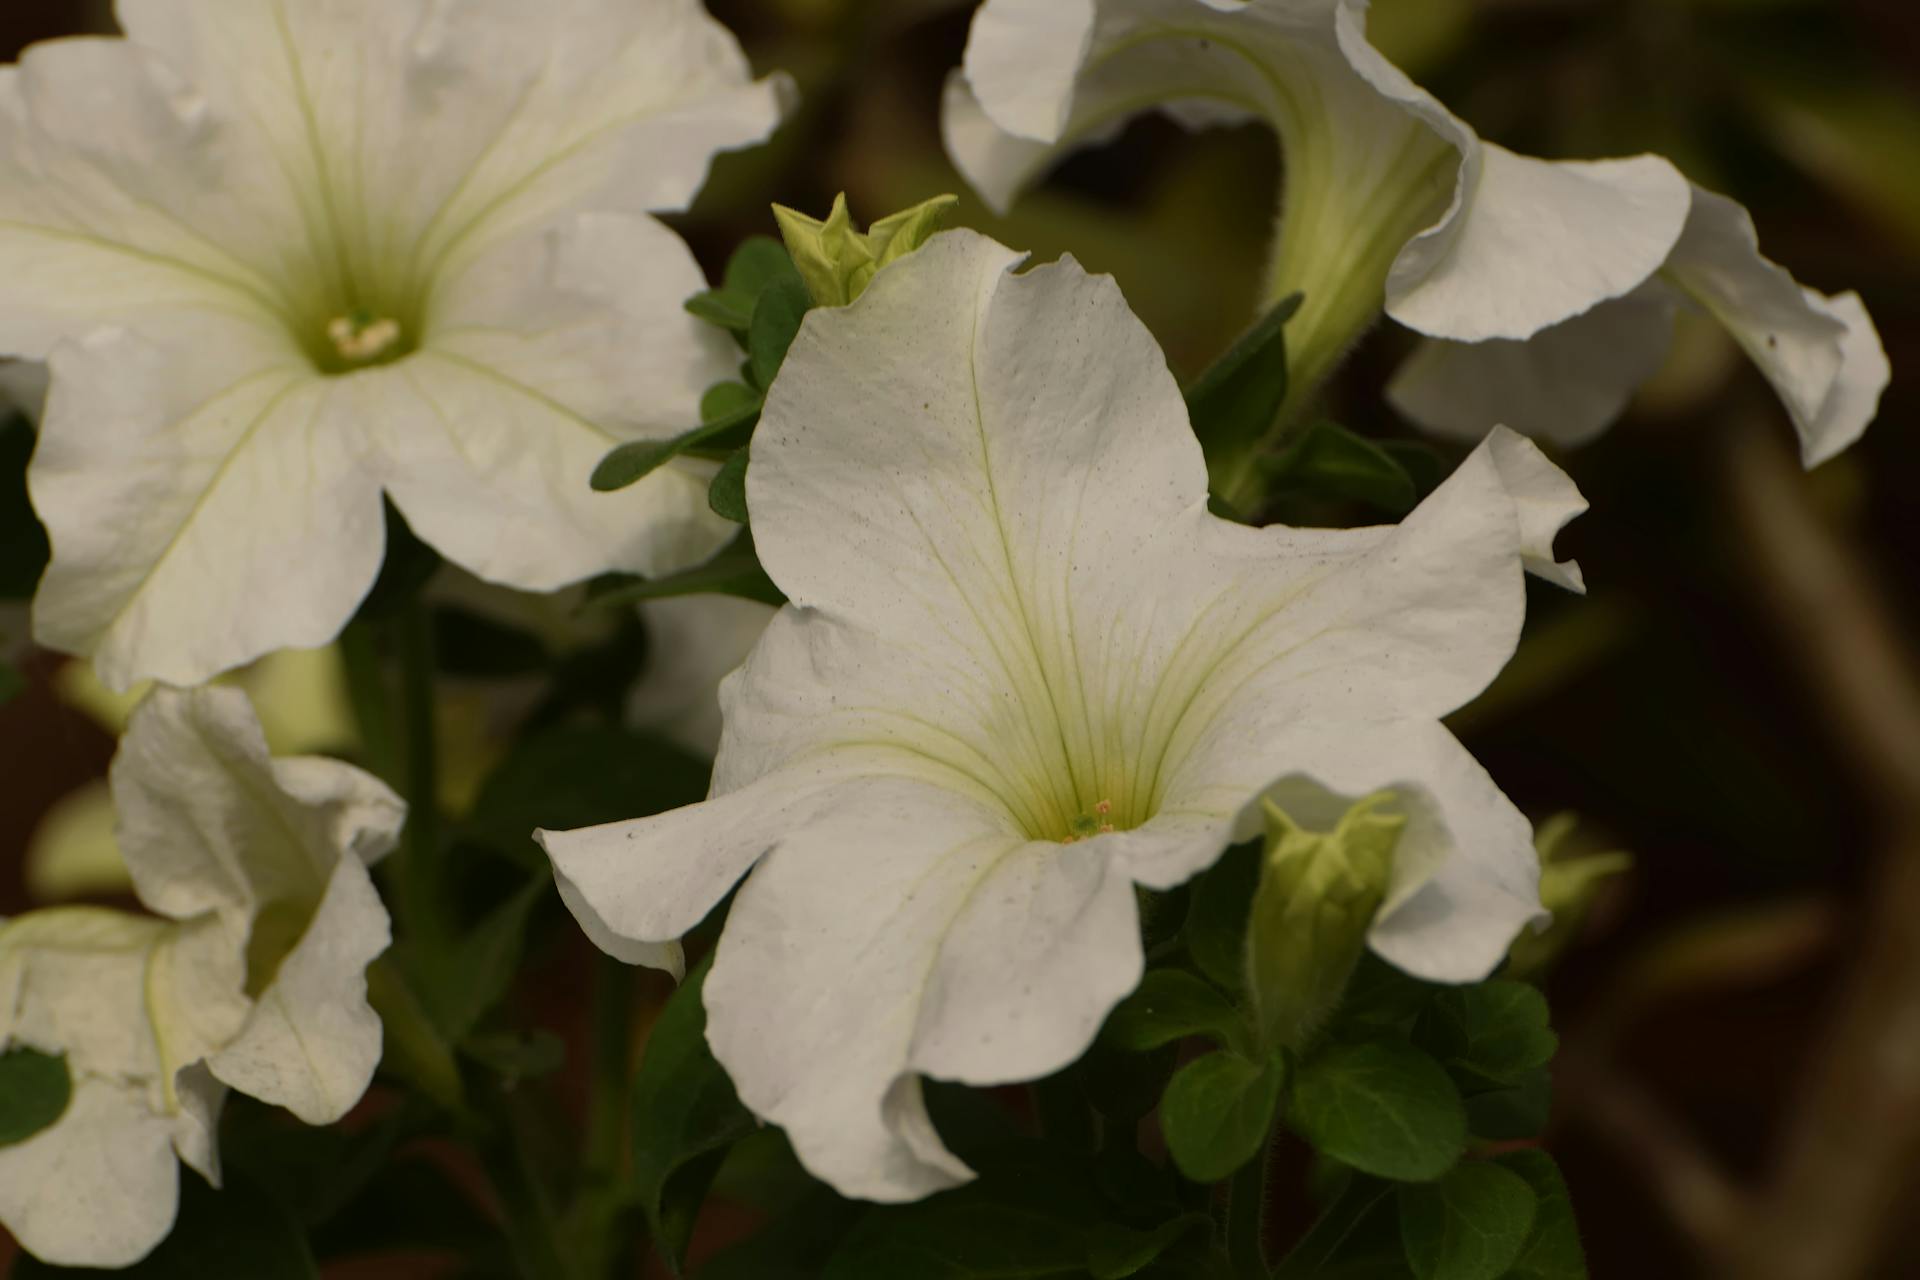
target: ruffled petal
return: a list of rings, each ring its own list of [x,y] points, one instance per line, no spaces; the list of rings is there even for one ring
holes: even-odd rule
[[[710,1041],[750,1109],[785,1128],[806,1167],[845,1194],[885,1201],[914,1199],[964,1180],[969,1171],[941,1145],[920,1100],[920,1074],[984,1084],[1032,1078],[1063,1067],[1083,1053],[1110,1008],[1139,981],[1141,960],[1131,884],[1094,850],[1029,842],[998,814],[950,792],[916,783],[878,780],[848,788],[811,823],[788,834],[740,891],[706,986]]]
[[[363,1097],[382,1054],[382,1023],[367,1001],[366,968],[390,943],[389,917],[361,859],[346,856],[337,862],[321,903],[304,932],[259,995],[244,1028],[206,1063],[213,1076],[236,1090],[288,1110],[308,1124],[333,1124]]]
[[[1668,279],[1721,322],[1778,392],[1798,433],[1804,464],[1811,468],[1853,443],[1871,422],[1890,371],[1876,331],[1856,294],[1830,298],[1798,285],[1785,270],[1761,256],[1752,220],[1745,209],[1725,197],[1694,187],[1692,214],[1665,270]]]

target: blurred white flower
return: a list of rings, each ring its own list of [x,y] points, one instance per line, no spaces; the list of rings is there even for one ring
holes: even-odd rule
[[[239,6],[206,0],[120,0],[121,38],[37,44],[0,79],[0,352],[49,362],[54,381],[29,482],[54,550],[34,611],[40,641],[91,657],[114,688],[148,677],[189,685],[276,648],[319,646],[334,637],[374,579],[383,555],[383,492],[443,555],[489,580],[541,591],[611,568],[657,574],[709,555],[733,530],[706,508],[706,474],[694,463],[671,466],[619,495],[592,492],[587,476],[612,444],[694,424],[701,390],[730,372],[729,343],[681,309],[705,282],[682,241],[650,215],[686,207],[716,152],[762,140],[779,120],[785,80],[753,81],[738,44],[692,0],[385,0],[270,0]]]
[[[336,1121],[361,1098],[381,1055],[381,1023],[366,1001],[365,968],[389,943],[389,922],[367,869],[397,841],[405,807],[383,784],[349,765],[318,758],[272,759],[243,692],[226,689],[156,690],[136,711],[111,770],[120,841],[136,891],[153,918],[79,906],[38,911],[0,925],[0,1050],[23,1048],[64,1056],[74,1092],[59,1121],[23,1142],[0,1148],[0,1220],[36,1257],[65,1266],[126,1266],[145,1255],[170,1229],[179,1195],[176,1157],[218,1182],[215,1122],[225,1086],[285,1107],[310,1124]]]
[[[1266,296],[1306,295],[1287,331],[1297,397],[1307,397],[1380,311],[1430,338],[1389,388],[1395,406],[1430,429],[1477,440],[1496,422],[1567,445],[1603,431],[1667,354],[1675,306],[1696,303],[1722,322],[1782,396],[1810,467],[1852,444],[1872,420],[1889,369],[1877,335],[1856,294],[1828,297],[1802,287],[1759,253],[1751,222],[1739,205],[1694,186],[1660,156],[1550,164],[1486,143],[1366,42],[1364,0],[987,0],[975,17],[964,65],[948,84],[944,125],[950,153],[988,203],[1002,207],[1066,151],[1110,137],[1131,116],[1156,108],[1191,126],[1258,118],[1276,129],[1285,158],[1285,198]]]
[[[708,758],[715,754],[721,737],[722,719],[718,690],[721,680],[744,662],[776,611],[770,606],[753,600],[711,594],[673,597],[645,602],[638,607],[649,637],[646,663],[628,698],[627,713],[629,723],[653,730],[694,754]]]
[[[726,722],[709,801],[653,818],[542,837],[568,901],[592,938],[621,955],[679,938],[745,875],[705,987],[709,1040],[750,1109],[785,1128],[806,1167],[847,1195],[911,1200],[970,1176],[938,1138],[921,1103],[921,1076],[983,1084],[1040,1077],[1074,1060],[1142,970],[1134,888],[1178,885],[1259,829],[1261,794],[1290,778],[1351,799],[1392,788],[1408,823],[1370,945],[1411,972],[1448,981],[1482,977],[1539,907],[1530,827],[1438,720],[1481,690],[1513,652],[1524,610],[1523,563],[1569,584],[1577,572],[1550,560],[1552,534],[1583,506],[1568,480],[1519,437],[1497,432],[1402,526],[1344,531],[1246,528],[1208,514],[1203,458],[1162,355],[1112,283],[1068,261],[1014,275],[1020,256],[978,235],[953,231],[880,273],[856,304],[810,314],[764,407],[748,482],[758,554],[790,600],[720,696]]]

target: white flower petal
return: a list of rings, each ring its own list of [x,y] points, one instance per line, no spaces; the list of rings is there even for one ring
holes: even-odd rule
[[[692,595],[648,601],[638,607],[648,633],[647,663],[628,696],[626,712],[629,723],[653,729],[695,754],[711,757],[718,747],[723,721],[717,692],[721,679],[742,665],[776,611],[759,601],[719,595]]]
[[[280,322],[286,308],[277,273],[301,242],[299,215],[282,187],[249,179],[244,152],[209,113],[204,99],[171,67],[145,50],[118,40],[78,39],[32,46],[17,67],[0,67],[0,272],[8,281],[5,305],[0,307],[0,350],[43,360],[61,339],[78,336],[105,320],[162,314],[175,308],[226,313],[238,324],[266,331]]]
[[[1504,424],[1525,435],[1564,447],[1579,446],[1598,436],[1620,416],[1637,388],[1662,368],[1671,345],[1676,299],[1670,288],[1656,282],[1522,340],[1495,339],[1474,343],[1426,339],[1395,372],[1387,388],[1388,399],[1401,413],[1432,433],[1467,442],[1480,440],[1494,424]]]
[[[706,987],[710,1041],[751,1109],[786,1128],[808,1168],[847,1194],[888,1201],[918,1198],[963,1180],[968,1172],[940,1143],[920,1101],[918,1074],[985,1084],[1032,1078],[1065,1066],[1085,1051],[1110,1007],[1138,982],[1142,965],[1131,885],[1091,845],[1078,849],[1028,840],[999,814],[941,788],[882,779],[849,786],[815,823],[785,838],[741,889]]]
[[[1649,155],[1617,160],[1556,163],[1520,156],[1492,144],[1482,144],[1477,180],[1448,226],[1413,239],[1395,262],[1387,283],[1387,314],[1402,324],[1429,335],[1464,341],[1524,338],[1639,288],[1664,265],[1689,215],[1689,185],[1667,160]]]
[[[272,905],[318,910],[342,858],[366,864],[394,847],[405,809],[388,788],[358,769],[339,762],[311,759],[273,761],[245,694],[234,688],[207,688],[189,692],[159,688],[136,711],[110,773],[121,824],[121,846],[137,891],[148,908],[179,920],[216,912],[243,938],[261,911]]]
[[[94,655],[102,680],[118,689],[150,675],[188,686],[280,647],[314,647],[333,639],[371,585],[380,565],[384,536],[379,484],[360,435],[367,422],[342,411],[338,388],[285,361],[284,349],[245,340],[233,325],[183,313],[164,343],[124,328],[100,330],[53,353],[55,384],[28,479],[35,507],[48,527],[54,553],[35,601],[35,637],[47,646]]]
[[[214,1076],[232,1088],[290,1111],[308,1124],[330,1124],[344,1116],[363,1096],[382,1054],[382,1023],[367,1001],[366,968],[391,942],[388,915],[361,859],[348,856],[337,861],[323,900],[293,950],[281,962],[273,979],[259,995],[246,1025],[206,1064]]]
[[[528,590],[549,590],[611,568],[654,575],[700,561],[725,544],[738,529],[708,508],[709,463],[676,462],[618,493],[595,493],[588,479],[608,450],[631,439],[671,437],[698,423],[700,394],[738,366],[725,335],[685,313],[682,302],[706,284],[684,243],[659,222],[643,216],[592,213],[499,244],[439,294],[419,353],[404,362],[362,376],[368,411],[388,420],[376,444],[392,458],[388,489],[419,535],[481,578]]]
[[[1856,296],[1826,298],[1797,284],[1787,272],[1760,255],[1753,223],[1744,207],[1696,186],[1691,216],[1667,266],[1667,278],[1723,324],[1778,392],[1799,435],[1803,462],[1811,468],[1855,441],[1870,422],[1889,374],[1877,333]]]
[[[168,1235],[177,1213],[179,1168],[173,1141],[181,1120],[153,1113],[140,1088],[97,1077],[78,1080],[66,1113],[56,1124],[24,1142],[0,1148],[0,1220],[27,1251],[48,1264],[66,1267],[123,1268],[140,1260]]]
[[[275,1],[236,8],[203,0],[123,0],[117,15],[132,40],[167,54],[223,117],[284,170],[286,182],[304,195],[335,194],[312,205],[323,234],[340,234],[360,262],[409,261],[427,278],[437,263],[575,206],[668,211],[683,207],[702,183],[713,153],[762,140],[779,121],[785,81],[753,82],[738,43],[693,0],[561,0],[531,7],[520,0],[391,0],[374,6],[337,0]],[[369,193],[382,198],[377,211],[363,201]]]

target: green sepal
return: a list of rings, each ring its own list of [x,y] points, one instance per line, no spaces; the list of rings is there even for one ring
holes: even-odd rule
[[[1495,1163],[1525,1180],[1538,1198],[1531,1232],[1520,1255],[1503,1280],[1587,1280],[1588,1269],[1568,1189],[1556,1164],[1546,1152],[1532,1148],[1499,1155]]]

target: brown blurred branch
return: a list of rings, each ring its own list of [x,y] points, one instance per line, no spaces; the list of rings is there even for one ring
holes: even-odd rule
[[[1768,608],[1819,700],[1836,744],[1850,755],[1886,837],[1872,868],[1860,945],[1829,1022],[1812,1040],[1810,1066],[1788,1119],[1775,1165],[1737,1241],[1731,1270],[1750,1280],[1842,1280],[1863,1274],[1878,1253],[1893,1205],[1905,1188],[1920,1148],[1920,919],[1920,686],[1904,643],[1863,562],[1815,512],[1804,480],[1777,432],[1760,423],[1735,431],[1728,457],[1734,510]]]
[[[1920,676],[1863,559],[1822,519],[1781,433],[1763,419],[1730,432],[1727,459],[1731,507],[1756,590],[1818,703],[1834,744],[1848,755],[1885,837],[1873,861],[1858,947],[1828,1023],[1811,1038],[1808,1068],[1786,1118],[1772,1167],[1750,1192],[1739,1188],[1652,1097],[1610,1067],[1613,1025],[1598,1025],[1568,1056],[1564,1081],[1579,1098],[1583,1115],[1644,1175],[1715,1274],[1745,1280],[1854,1280],[1869,1273],[1920,1155],[1920,826]],[[1805,941],[1804,930],[1785,929],[1783,946],[1789,952]]]

